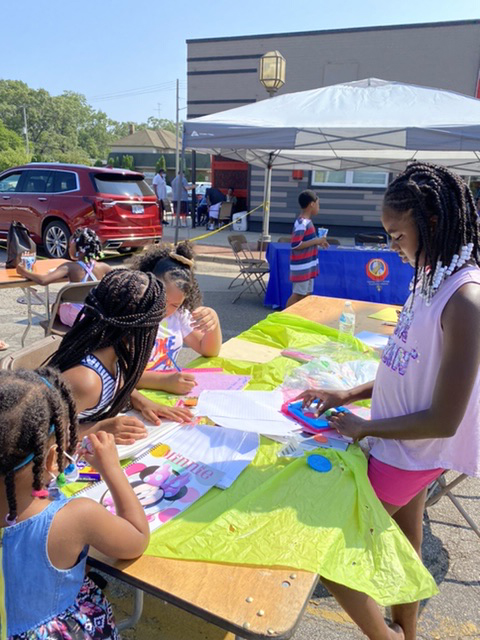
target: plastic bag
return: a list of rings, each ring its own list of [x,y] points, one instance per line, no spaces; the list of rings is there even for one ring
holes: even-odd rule
[[[335,390],[346,390],[365,383],[375,379],[379,362],[374,359],[360,359],[343,362],[337,362],[327,355],[317,358],[291,371],[282,385],[282,390],[294,389],[301,391],[313,388],[319,388]]]
[[[22,258],[22,254],[27,252],[36,254],[36,245],[29,235],[29,232],[25,225],[16,221],[12,221],[8,231],[7,244],[6,268],[16,268]]]

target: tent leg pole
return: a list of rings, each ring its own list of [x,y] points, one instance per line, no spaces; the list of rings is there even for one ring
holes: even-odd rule
[[[174,241],[175,247],[178,243],[179,231],[180,211],[181,207],[181,196],[183,189],[182,183],[183,181],[183,170],[185,158],[185,146],[183,138],[182,140],[182,145],[180,163],[179,173],[178,174],[179,178],[179,182],[177,190],[177,194],[172,194],[173,198],[177,198],[176,202],[177,204],[176,210],[175,227],[175,232]],[[187,207],[188,205],[188,199],[187,201]]]
[[[271,241],[271,237],[269,233],[270,200],[271,194],[271,188],[272,166],[271,162],[269,162],[265,171],[264,205],[263,212],[263,221],[261,241],[261,251],[263,248],[263,246]]]
[[[192,205],[191,214],[192,224],[192,228],[196,228],[197,209],[197,205],[196,192],[194,188],[191,193],[192,193],[192,201],[191,199]],[[197,184],[196,183],[196,151],[192,149],[191,154],[191,180],[193,185]]]

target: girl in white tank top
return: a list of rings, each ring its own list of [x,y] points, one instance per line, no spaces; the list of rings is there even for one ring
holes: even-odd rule
[[[366,421],[348,413],[332,417],[331,424],[341,433],[359,440],[367,436],[373,439],[369,468],[369,477],[378,496],[391,496],[384,504],[420,555],[422,538],[422,521],[427,485],[446,468],[480,477],[480,251],[478,218],[472,194],[460,177],[443,167],[415,162],[389,185],[383,203],[382,223],[391,238],[391,247],[404,262],[408,262],[416,269],[410,295],[384,352],[375,382],[344,392],[313,390],[302,393],[307,405],[317,401],[319,413],[342,404],[372,397],[371,421]],[[370,598],[330,581],[323,581],[367,636],[371,638],[415,640],[418,602],[392,606],[392,625],[387,626],[379,609]]]

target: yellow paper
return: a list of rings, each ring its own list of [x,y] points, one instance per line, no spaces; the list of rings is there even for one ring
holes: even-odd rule
[[[269,362],[275,358],[281,356],[281,350],[276,348],[236,338],[232,338],[221,346],[219,357],[230,360],[238,360],[259,363],[265,363]]]
[[[396,309],[392,307],[388,307],[368,316],[370,318],[377,319],[386,322],[392,322],[397,323],[398,317]]]

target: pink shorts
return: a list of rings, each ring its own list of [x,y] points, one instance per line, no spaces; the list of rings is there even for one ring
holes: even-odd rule
[[[371,484],[378,498],[383,502],[397,506],[403,506],[407,504],[426,487],[436,480],[444,471],[444,469],[416,470],[404,470],[384,463],[371,456],[368,463],[368,476]]]
[[[79,313],[83,307],[83,305],[78,303],[62,303],[60,305],[58,314],[62,323],[67,326],[73,326],[74,323]]]

